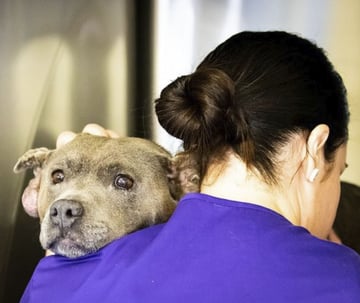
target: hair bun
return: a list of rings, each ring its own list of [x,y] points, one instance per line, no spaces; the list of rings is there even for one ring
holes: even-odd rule
[[[226,140],[227,132],[231,131],[234,127],[228,127],[228,124],[234,119],[228,119],[228,113],[232,111],[234,95],[234,83],[227,74],[220,70],[215,68],[209,68],[205,69],[199,69],[192,74],[178,78],[162,90],[160,98],[155,101],[155,108],[159,122],[166,131],[179,139],[183,140],[185,148],[210,148],[216,144]]]

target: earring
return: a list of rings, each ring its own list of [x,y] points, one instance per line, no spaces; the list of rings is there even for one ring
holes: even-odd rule
[[[308,179],[310,182],[313,182],[318,174],[319,173],[319,169],[318,168],[314,168],[310,175]]]

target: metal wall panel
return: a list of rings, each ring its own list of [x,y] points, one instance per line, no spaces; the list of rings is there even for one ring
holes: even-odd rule
[[[12,168],[18,157],[32,146],[54,146],[56,136],[60,131],[68,129],[80,131],[86,123],[95,122],[115,129],[122,135],[127,135],[132,124],[128,119],[129,106],[133,103],[132,85],[135,56],[134,38],[134,1],[110,0],[74,0],[70,1],[13,0],[0,2],[0,116],[1,129],[0,212],[0,302],[17,302],[36,263],[43,254],[38,241],[38,221],[29,217],[23,212],[20,201],[20,196],[25,180],[23,175],[13,175]]]

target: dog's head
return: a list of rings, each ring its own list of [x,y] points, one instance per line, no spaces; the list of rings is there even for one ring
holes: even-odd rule
[[[177,201],[184,193],[197,190],[198,178],[195,171],[177,157],[173,159],[165,149],[148,140],[137,138],[129,138],[113,139],[85,134],[81,134],[69,143],[56,150],[49,150],[45,148],[30,150],[21,157],[14,168],[15,173],[29,168],[35,170],[39,188],[37,196],[23,195],[24,208],[31,216],[39,216],[41,225],[40,240],[43,248],[68,257],[78,257],[95,251],[117,238],[143,227],[166,221],[174,210]],[[184,161],[190,165],[194,163]]]

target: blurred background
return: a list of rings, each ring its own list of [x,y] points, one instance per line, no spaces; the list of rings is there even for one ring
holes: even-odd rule
[[[138,136],[153,139],[174,153],[181,143],[170,137],[158,126],[153,114],[153,100],[159,95],[160,89],[180,75],[190,73],[205,55],[219,43],[231,35],[242,30],[284,30],[299,34],[314,41],[326,50],[329,57],[342,76],[347,87],[351,113],[350,137],[348,153],[349,167],[343,177],[347,181],[360,185],[360,159],[357,155],[360,151],[360,1],[354,0],[126,0],[0,0],[0,161],[0,302],[18,302],[26,284],[37,262],[43,255],[38,239],[39,225],[37,220],[29,217],[23,211],[20,200],[22,191],[31,175],[13,175],[12,168],[17,160],[28,148],[41,146],[54,147],[57,134],[64,130],[80,131],[86,123],[94,122],[115,130],[122,136]]]

